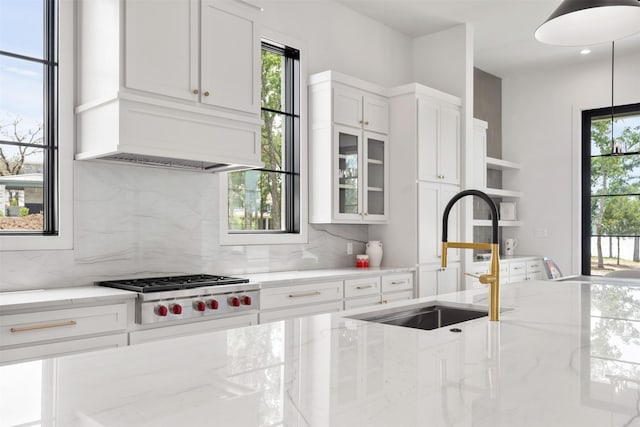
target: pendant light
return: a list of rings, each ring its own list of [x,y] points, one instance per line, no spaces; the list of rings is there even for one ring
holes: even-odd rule
[[[535,33],[536,40],[546,44],[566,46],[583,46],[613,41],[630,36],[640,31],[640,1],[636,0],[564,0],[560,5],[543,24],[539,26]]]
[[[564,0],[560,5],[543,24],[539,26],[535,33],[535,38],[542,43],[553,45],[568,46],[583,46],[607,42],[611,42],[611,154],[616,155],[622,154],[622,148],[614,140],[614,66],[615,40],[627,37],[640,32],[640,0]]]

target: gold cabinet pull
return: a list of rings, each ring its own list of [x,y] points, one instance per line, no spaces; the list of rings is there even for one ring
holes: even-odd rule
[[[393,281],[389,284],[393,285],[397,285],[406,283],[406,281]]]
[[[194,89],[192,92],[197,95],[199,92],[199,90],[198,89]]]
[[[25,327],[20,327],[10,328],[10,332],[15,333],[30,331],[37,330],[54,328],[68,326],[73,326],[77,324],[77,322],[72,320],[70,321],[47,324],[27,326]]]
[[[366,285],[362,286],[358,286],[355,288],[359,290],[364,289],[368,289],[373,287],[373,285]]]
[[[296,294],[289,294],[288,296],[289,298],[293,298],[304,297],[321,295],[321,292],[317,291],[313,291],[311,292]]]
[[[208,97],[210,95],[209,91],[205,91],[204,94],[205,97]]]
[[[369,124],[369,121],[364,121],[364,124],[367,125]]]

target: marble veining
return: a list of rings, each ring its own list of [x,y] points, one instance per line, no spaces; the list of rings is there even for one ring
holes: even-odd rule
[[[502,302],[510,308],[499,323],[478,319],[456,325],[463,331],[455,334],[446,328],[428,331],[372,323],[348,318],[349,313],[326,314],[180,338],[35,362],[29,367],[43,383],[41,392],[33,394],[31,402],[59,425],[72,426],[274,426],[419,426],[640,427],[638,400],[640,388],[640,286],[630,284],[529,282],[502,287]],[[22,364],[1,367],[2,388],[12,380],[23,384],[27,379]],[[482,290],[437,296],[437,300],[473,304]],[[14,423],[31,421],[9,395],[2,398]],[[46,377],[45,373],[54,371],[56,376]],[[394,304],[413,305],[415,301]],[[46,418],[41,425],[51,425]]]
[[[355,264],[355,255],[346,255],[346,241],[354,243],[354,253],[364,253],[364,244],[368,239],[368,227],[363,225],[312,225],[309,229],[309,243],[294,245],[244,246],[220,246],[219,241],[219,175],[95,162],[74,162],[74,249],[57,251],[0,251],[0,291],[88,285],[95,281],[123,277],[193,273],[229,274],[257,273],[271,271],[347,267]]]

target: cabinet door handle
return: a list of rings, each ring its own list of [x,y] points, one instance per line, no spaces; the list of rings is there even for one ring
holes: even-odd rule
[[[209,91],[205,91],[204,94],[205,97],[208,97],[210,95]]]
[[[359,120],[359,123],[362,124],[363,124],[363,120]]]
[[[364,124],[367,125],[369,124],[369,121],[364,121]]]
[[[365,285],[361,286],[357,286],[356,289],[362,290],[360,289],[367,289],[375,287],[372,285]]]
[[[305,297],[321,295],[321,292],[319,291],[314,291],[310,292],[297,294],[289,294],[288,297],[291,298]]]
[[[30,331],[37,330],[54,328],[68,326],[73,326],[78,323],[75,321],[67,321],[63,322],[55,323],[36,325],[28,326],[24,327],[20,327],[10,328],[10,332],[15,333]]]
[[[199,90],[198,89],[194,89],[192,92],[197,95],[199,92]]]

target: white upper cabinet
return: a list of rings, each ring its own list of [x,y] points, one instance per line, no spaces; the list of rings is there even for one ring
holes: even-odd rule
[[[198,32],[198,1],[161,0],[154,3],[153,12],[149,10],[148,1],[127,0],[125,4],[125,84],[127,88],[188,100],[198,101],[198,95],[194,92],[198,89],[199,71],[198,67],[199,55],[197,38],[192,35]]]
[[[261,49],[257,9],[236,0],[78,0],[78,56],[77,159],[101,159],[214,171],[262,166],[260,155],[260,55]]]
[[[460,110],[457,106],[431,99],[421,95],[418,99],[418,136],[419,180],[441,182],[451,184],[460,185]]]
[[[441,254],[442,231],[444,209],[453,196],[460,191],[459,186],[427,182],[418,182],[418,210],[419,214],[418,221],[418,264],[440,262]],[[460,217],[460,205],[456,204],[450,212],[448,224],[448,241],[452,242],[459,241]],[[460,256],[458,249],[449,249],[448,257],[449,261],[458,261]]]
[[[373,85],[331,72],[324,72],[310,77],[309,95],[310,137],[309,161],[310,175],[310,223],[385,223],[388,217],[389,195],[389,142],[387,134],[389,126],[389,109],[387,99],[371,91]]]
[[[387,134],[389,130],[389,108],[388,101],[383,97],[363,92],[363,91],[340,85],[335,85],[333,91],[333,119],[335,123],[363,129],[372,132]]]
[[[260,43],[256,23],[255,13],[248,8],[228,1],[212,0],[160,0],[153,3],[153,11],[149,8],[150,2],[141,0],[125,0],[125,83],[127,88],[140,90],[155,94],[204,103],[208,105],[253,113],[259,113],[259,91]]]

